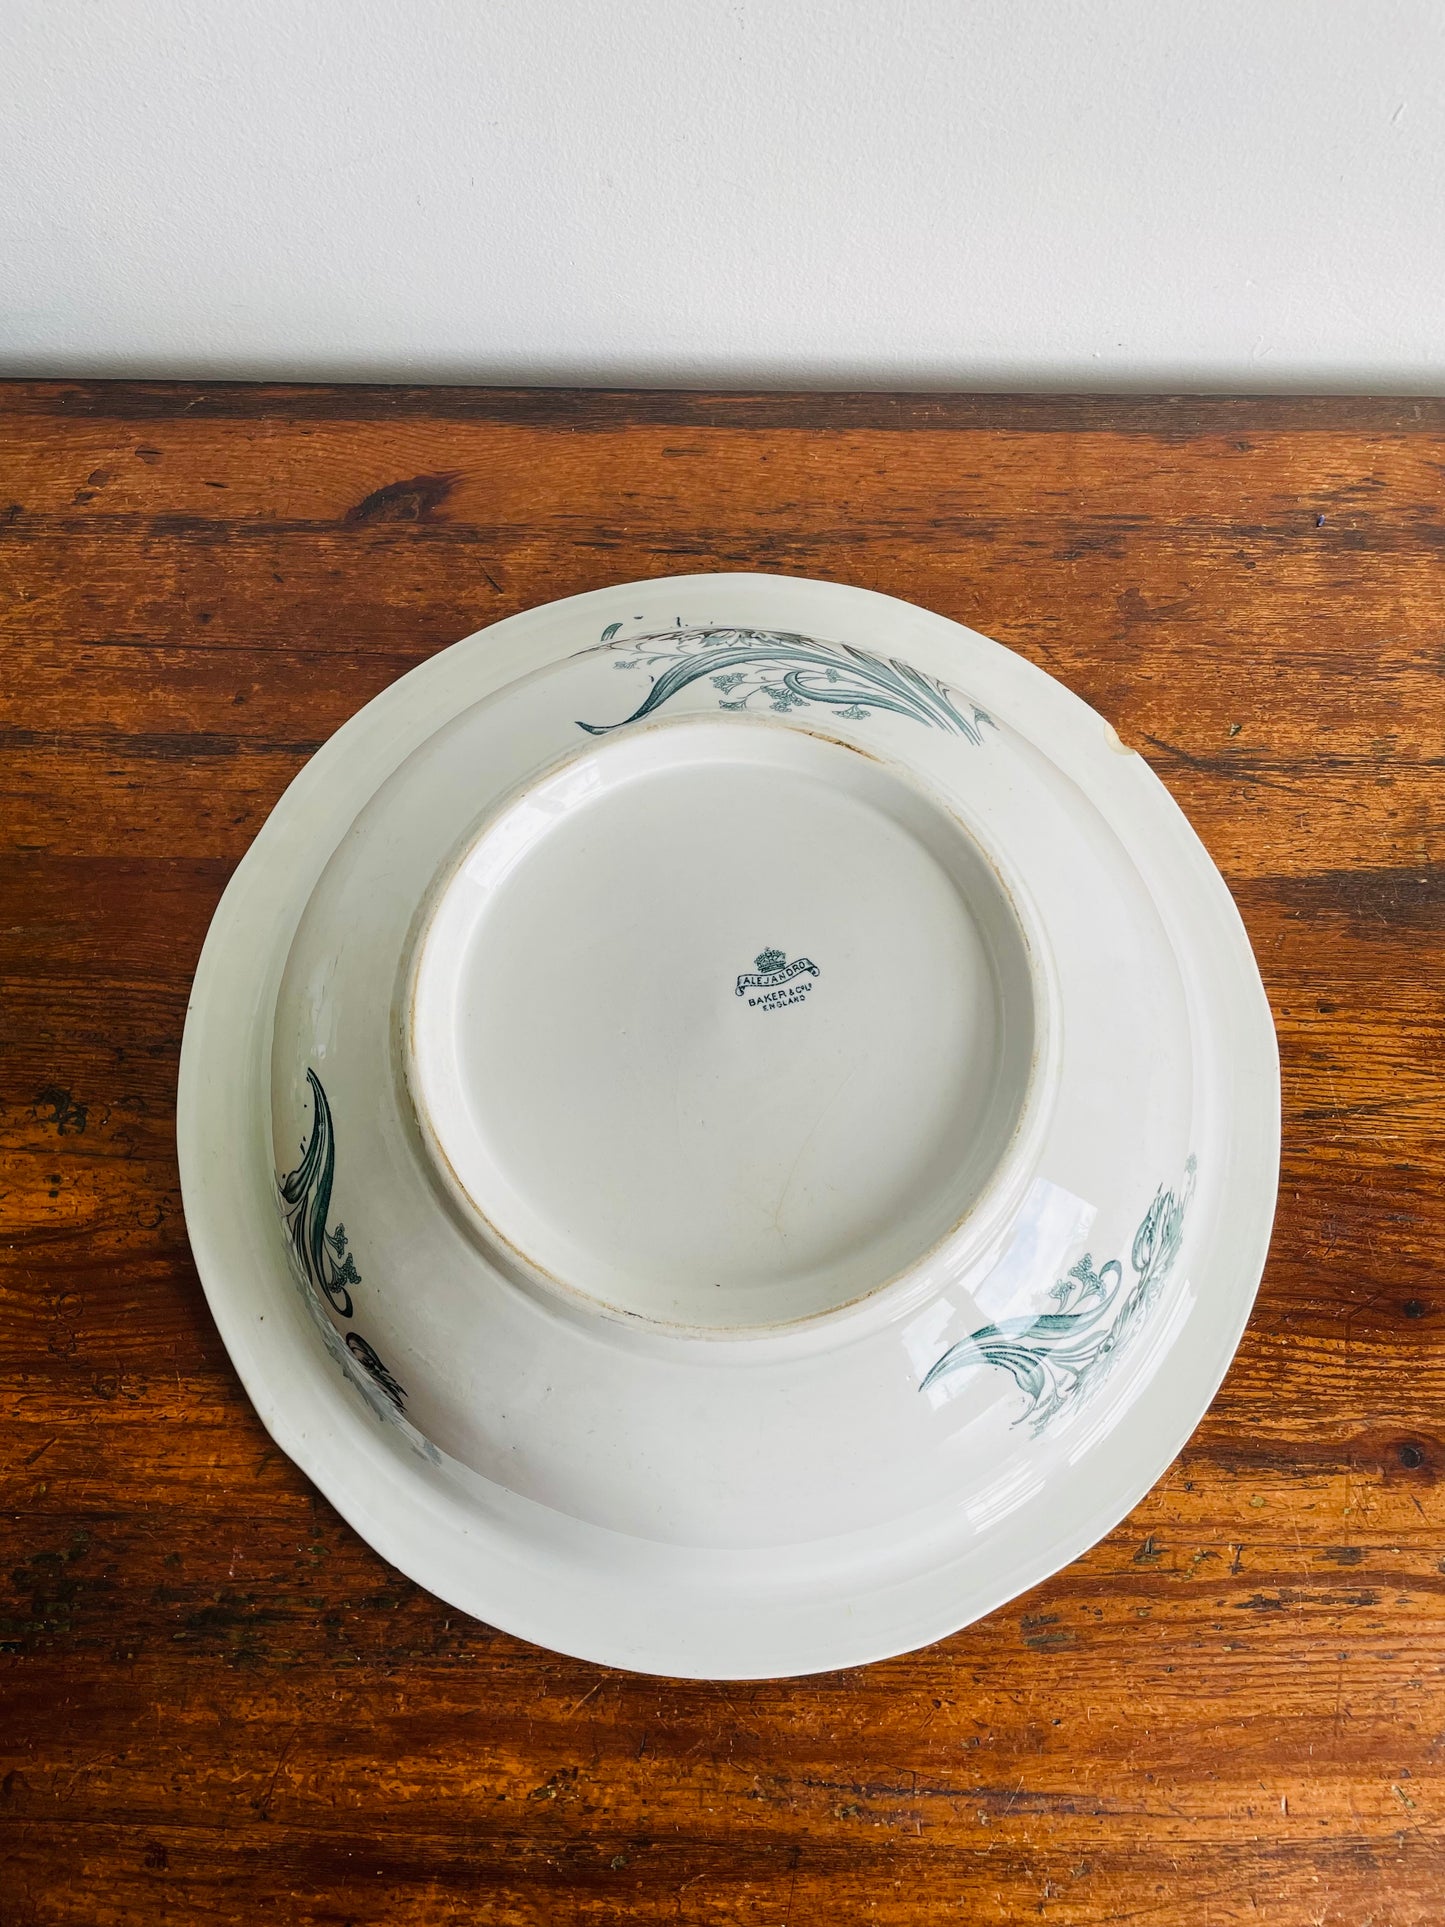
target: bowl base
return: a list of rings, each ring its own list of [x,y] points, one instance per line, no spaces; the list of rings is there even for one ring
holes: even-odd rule
[[[886,1285],[968,1220],[1014,1145],[1034,1074],[1036,1006],[1030,953],[1012,899],[976,839],[942,803],[880,761],[836,740],[780,723],[678,719],[611,738],[535,784],[486,825],[437,893],[413,974],[408,1080],[427,1141],[482,1235],[508,1248],[532,1275],[611,1313],[696,1331],[772,1330],[838,1310]]]

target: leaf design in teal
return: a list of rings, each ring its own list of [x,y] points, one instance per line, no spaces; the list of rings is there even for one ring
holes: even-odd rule
[[[367,1378],[357,1382],[368,1395],[368,1401],[380,1414],[377,1391],[397,1414],[404,1414],[404,1391],[367,1340],[354,1330],[346,1335],[345,1351],[320,1306],[323,1300],[343,1319],[350,1320],[355,1312],[350,1289],[362,1283],[342,1223],[328,1229],[335,1165],[335,1134],[331,1107],[319,1078],[309,1067],[306,1073],[312,1101],[312,1126],[296,1168],[278,1180],[283,1219],[295,1268],[328,1349],[349,1377],[359,1369]]]
[[[983,1364],[1009,1371],[1027,1401],[1016,1423],[1028,1420],[1037,1435],[1059,1411],[1096,1385],[1144,1318],[1172,1270],[1182,1242],[1184,1220],[1194,1189],[1198,1161],[1190,1156],[1179,1192],[1161,1186],[1135,1234],[1129,1257],[1132,1278],[1126,1285],[1121,1261],[1112,1258],[1097,1270],[1089,1252],[1051,1289],[1056,1310],[1034,1317],[1020,1317],[981,1327],[945,1352],[922,1379],[920,1390],[972,1365]]]
[[[607,627],[598,648],[614,652],[618,669],[648,668],[654,675],[649,693],[629,715],[609,723],[578,722],[578,727],[597,736],[646,718],[687,687],[706,678],[717,693],[719,710],[784,714],[813,705],[848,720],[863,720],[880,711],[960,735],[977,746],[992,720],[982,709],[904,661],[877,657],[852,645],[823,642],[799,634],[732,627],[681,629],[616,640],[617,624]]]
[[[345,1318],[353,1316],[353,1305],[348,1287],[361,1283],[342,1224],[331,1231],[327,1229],[335,1166],[334,1126],[329,1103],[317,1075],[309,1067],[306,1074],[314,1107],[312,1129],[296,1168],[279,1180],[284,1219],[295,1257],[307,1282]]]

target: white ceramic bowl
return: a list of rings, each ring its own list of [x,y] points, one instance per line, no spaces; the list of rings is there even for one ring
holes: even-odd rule
[[[1167,793],[1099,718],[1034,668],[937,616],[841,586],[748,576],[683,578],[601,592],[505,622],[398,683],[327,745],[287,795],[226,895],[199,970],[182,1065],[181,1150],[191,1239],[226,1341],[272,1432],[379,1549],[450,1601],[526,1636],[619,1665],[716,1676],[814,1670],[895,1652],[951,1629],[1049,1572],[1122,1516],[1196,1423],[1235,1346],[1264,1261],[1278,1161],[1278,1084],[1269,1009],[1229,895]]]

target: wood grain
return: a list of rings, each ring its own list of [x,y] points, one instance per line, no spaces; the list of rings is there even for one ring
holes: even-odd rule
[[[1445,1301],[1438,1278],[1445,1219],[1445,836],[1445,405],[1433,402],[674,395],[60,383],[0,387],[0,1793],[2,1927],[278,1921],[831,1927],[849,1921],[1419,1927],[1445,1919]],[[542,1653],[451,1613],[381,1564],[270,1444],[230,1372],[188,1257],[172,1143],[176,1063],[190,975],[220,889],[281,790],[316,744],[394,677],[467,631],[548,598],[672,571],[735,567],[828,576],[919,600],[1015,646],[1101,708],[1174,790],[1236,891],[1270,989],[1284,1057],[1286,1136],[1279,1223],[1256,1315],[1214,1410],[1158,1487],[1108,1540],[1048,1585],[924,1654],[813,1681],[718,1687],[637,1679]]]

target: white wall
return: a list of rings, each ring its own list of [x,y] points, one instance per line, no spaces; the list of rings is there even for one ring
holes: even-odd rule
[[[1445,385],[1445,6],[1434,0],[402,0],[5,0],[0,7],[0,371],[657,383],[1422,389]]]

